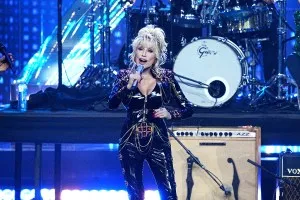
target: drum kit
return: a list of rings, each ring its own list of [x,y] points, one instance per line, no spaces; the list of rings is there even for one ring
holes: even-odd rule
[[[243,6],[239,0],[172,0],[169,9],[162,1],[158,1],[154,6],[149,6],[149,2],[143,8],[142,4],[139,9],[127,8],[127,31],[128,35],[127,46],[140,28],[148,24],[154,24],[161,28],[165,31],[167,40],[169,44],[168,55],[169,60],[165,68],[172,68],[180,85],[189,100],[196,106],[206,108],[220,107],[229,102],[234,97],[242,96],[252,108],[257,108],[259,103],[262,98],[262,92],[266,87],[263,73],[259,75],[257,73],[259,67],[264,67],[262,61],[262,43],[267,42],[272,42],[269,36],[270,31],[275,32],[278,39],[275,43],[281,43],[284,38],[284,24],[281,23],[284,16],[278,16],[277,10],[274,4],[270,5],[256,0],[251,0],[243,1]],[[286,78],[283,74],[282,60],[277,64],[277,58],[273,56],[274,63],[272,68],[279,68],[278,72],[280,76],[273,78],[276,82],[269,83],[268,88],[272,86],[280,87],[278,94],[270,95],[277,100],[287,98],[291,95],[288,93],[283,94],[282,83]],[[275,55],[279,53],[280,60],[284,57],[282,49],[278,50],[276,46],[273,50]],[[281,0],[279,6],[285,6],[285,0]],[[278,19],[280,22],[280,27],[278,27]],[[273,29],[270,30],[272,24]],[[125,54],[124,58],[128,58]]]
[[[125,12],[127,38],[121,53],[124,66],[128,66],[129,61],[130,45],[138,30],[148,24],[156,25],[165,31],[168,44],[168,59],[164,67],[168,68],[174,71],[179,84],[186,96],[196,107],[207,108],[220,107],[229,103],[236,97],[245,100],[251,108],[257,108],[264,103],[265,99],[273,98],[277,100],[290,100],[291,93],[283,89],[285,83],[289,81],[283,72],[283,62],[284,56],[282,44],[285,36],[284,12],[286,0],[279,0],[279,15],[274,4],[270,5],[256,0],[204,0],[173,0],[167,5],[161,0],[157,0],[154,6],[150,5],[150,0],[141,0],[139,9],[132,6],[134,2],[130,0],[120,0]],[[109,19],[101,28],[101,57],[102,65],[96,68],[93,62],[83,74],[77,84],[77,88],[90,88],[90,82],[97,83],[96,86],[107,87],[112,86],[112,72],[109,58],[110,46]],[[275,42],[279,45],[273,49],[275,56],[269,59],[276,61],[271,68],[278,68],[278,74],[269,81],[263,79],[264,73],[257,73],[259,68],[267,68],[262,61],[263,54],[262,44],[268,42],[274,43],[270,37],[271,32],[276,34]],[[102,14],[109,18],[109,9],[100,9]],[[100,8],[109,4],[107,0],[106,3],[100,4]],[[268,90],[275,87],[275,94]],[[91,73],[95,78],[99,81],[89,78]],[[93,28],[90,34],[93,38]]]

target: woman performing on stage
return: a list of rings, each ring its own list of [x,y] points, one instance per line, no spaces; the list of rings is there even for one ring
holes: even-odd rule
[[[123,172],[130,200],[144,200],[143,171],[143,167],[144,161],[147,161],[155,178],[160,194],[161,200],[173,200],[177,199],[171,148],[168,136],[167,128],[165,120],[176,120],[189,117],[193,114],[192,105],[186,98],[183,93],[174,77],[174,72],[164,69],[160,66],[165,63],[166,59],[167,44],[165,40],[165,34],[163,30],[152,25],[148,25],[139,31],[137,36],[133,41],[132,45],[133,51],[130,55],[131,62],[129,69],[121,70],[118,75],[111,93],[109,100],[109,105],[110,109],[117,108],[122,101],[127,111],[127,117],[123,126],[119,142],[119,154]]]

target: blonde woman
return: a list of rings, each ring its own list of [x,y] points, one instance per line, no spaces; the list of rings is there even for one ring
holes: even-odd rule
[[[177,199],[171,150],[165,120],[175,120],[190,117],[193,113],[192,107],[191,103],[187,100],[175,79],[172,71],[161,68],[166,59],[167,44],[165,40],[165,34],[163,30],[152,25],[148,25],[139,31],[137,37],[133,40],[132,47],[133,51],[130,55],[131,63],[129,69],[121,70],[118,75],[109,98],[109,107],[112,109],[118,107],[122,102],[127,111],[127,118],[122,128],[119,143],[119,154],[123,172],[130,200],[144,200],[143,171],[143,167],[144,161],[147,161],[156,181],[160,194],[161,200],[173,200]],[[139,72],[135,70],[137,66],[143,66],[143,70]],[[175,103],[175,107],[170,107],[171,103]]]

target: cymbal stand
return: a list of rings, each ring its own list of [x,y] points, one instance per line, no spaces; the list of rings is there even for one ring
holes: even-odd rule
[[[95,63],[94,54],[95,56],[95,49],[94,45],[95,33],[94,25],[95,19],[95,14],[94,7],[95,9],[95,4],[94,0],[92,0],[91,3],[91,9],[90,13],[87,18],[87,25],[90,31],[90,65],[94,65]]]
[[[98,26],[100,37],[100,64],[102,68],[104,67],[105,63],[105,35],[104,26],[105,22],[104,17],[104,11],[105,5],[104,7],[104,2],[101,2],[101,4],[99,8],[100,20],[100,22]]]
[[[110,33],[111,35],[110,28],[110,16],[109,18],[110,13],[109,11],[110,9],[109,0],[105,0],[101,1],[100,11],[101,21],[99,25],[100,38],[101,42],[100,41],[101,46],[100,59],[100,63],[102,68],[101,85],[105,87],[110,87],[111,85],[111,74],[112,74],[110,58]],[[105,15],[106,19],[104,21],[104,17]]]
[[[221,0],[216,0],[218,1],[213,1],[211,5],[209,7],[209,5],[206,1],[202,1],[200,4],[197,0],[193,6],[196,8],[201,5],[202,6],[201,8],[199,21],[202,26],[202,36],[206,36],[211,37],[212,35],[212,26],[216,24],[215,23],[217,16],[216,10],[218,7],[219,1]]]
[[[130,0],[123,1],[121,1],[125,8],[124,11],[125,11],[125,15],[126,33],[127,33],[126,38],[125,46],[124,57],[124,64],[128,66],[130,62],[129,60],[130,44],[132,36],[131,23],[130,24],[131,12],[131,6],[127,6],[127,4],[131,4],[134,3]]]
[[[111,63],[110,62],[110,33],[111,35],[110,28],[111,28],[110,25],[110,9],[109,0],[105,0],[106,10],[105,14],[106,16],[106,23],[104,28],[105,36],[105,45],[106,43],[105,52],[105,56],[106,54],[105,59],[106,57],[105,61],[105,64],[106,68],[110,68]]]
[[[248,82],[250,86],[250,94],[251,100],[256,94],[257,90],[260,85],[257,79],[257,75],[256,74],[257,70],[256,70],[258,65],[261,65],[257,50],[259,50],[260,44],[259,45],[260,39],[246,39],[248,38],[244,39],[245,43],[245,55],[248,60],[246,61],[248,61],[251,73],[250,74],[250,78],[249,76],[247,77],[251,79]]]
[[[149,0],[145,0],[146,10],[146,17],[144,21],[145,26],[146,25],[149,25],[151,22],[149,12],[150,8],[150,4]]]
[[[286,26],[284,22],[286,13],[286,0],[279,0],[277,1],[278,5],[278,9],[279,11],[277,32],[278,52],[278,64],[277,68],[278,72],[276,76],[275,74],[270,80],[269,79],[261,91],[258,92],[252,99],[250,103],[250,106],[257,106],[258,101],[266,95],[266,94],[273,99],[276,103],[280,103],[277,105],[281,106],[281,102],[288,99],[287,95],[286,94],[287,92],[284,87],[284,84],[290,84],[290,80],[284,73],[284,67],[283,65],[285,57],[285,54],[283,42],[285,41],[286,31]],[[276,86],[276,92],[269,90],[272,86]]]
[[[216,9],[217,9],[219,5],[219,1],[221,0],[217,0],[216,3],[214,0],[213,5],[214,3],[213,8],[210,14],[209,13],[207,24],[208,22],[208,36],[211,37],[212,35],[212,26],[216,24],[215,23],[217,18],[218,13],[216,13]]]
[[[89,8],[89,13],[87,17],[87,20],[86,25],[89,29],[90,33],[90,64],[85,68],[83,72],[80,76],[78,80],[74,85],[74,87],[81,89],[90,87],[89,77],[90,77],[92,73],[95,73],[95,49],[94,45],[95,41],[95,31],[94,27],[95,23],[95,8],[96,10],[98,3],[93,0],[91,1],[91,5]]]
[[[277,78],[278,76],[277,83],[277,94],[276,98],[280,100],[285,98],[282,95],[282,79],[285,77],[283,73],[283,60],[285,56],[284,55],[283,41],[286,35],[286,28],[284,22],[283,24],[283,19],[285,19],[286,13],[286,0],[278,0],[279,12],[278,27],[277,31],[278,37],[278,73]]]

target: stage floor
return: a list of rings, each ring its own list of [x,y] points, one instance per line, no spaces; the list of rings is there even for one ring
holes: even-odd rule
[[[63,145],[62,158],[62,169],[66,172],[62,178],[63,187],[75,187],[91,188],[97,186],[124,189],[117,157],[117,146],[113,145],[115,150],[107,151],[96,144],[105,143],[118,143],[120,129],[126,116],[125,110],[121,109],[113,111],[104,109],[102,111],[88,110],[67,110],[61,111],[39,110],[32,110],[22,113],[15,110],[7,109],[0,110],[0,140],[6,149],[13,149],[11,145],[4,142],[24,142],[23,150],[28,149],[23,154],[24,159],[30,158],[31,162],[25,165],[26,171],[22,179],[23,184],[30,186],[33,185],[33,166],[34,146],[25,144],[28,143],[81,143],[81,145]],[[300,120],[300,111],[277,111],[271,110],[259,111],[248,111],[229,108],[210,109],[196,108],[194,114],[191,118],[179,121],[168,121],[168,126],[189,126],[214,127],[258,126],[261,127],[261,145],[300,145],[300,137],[298,128]],[[53,144],[45,144],[43,147],[43,185],[51,186],[53,183],[53,164],[54,166]],[[262,193],[263,199],[270,199],[276,187],[275,179],[262,172],[261,179]],[[13,173],[11,166],[2,172],[6,185],[12,187],[13,183]],[[262,159],[261,164],[274,173],[276,173],[277,167],[277,160]],[[1,151],[1,156],[10,166],[14,165],[14,151]],[[144,174],[150,181],[145,184],[150,188],[154,187],[152,173],[147,169]],[[79,160],[84,164],[79,166],[75,163]],[[107,182],[107,180],[115,180],[113,183]],[[114,176],[109,176],[106,174],[114,174]],[[75,171],[77,175],[74,176]]]

